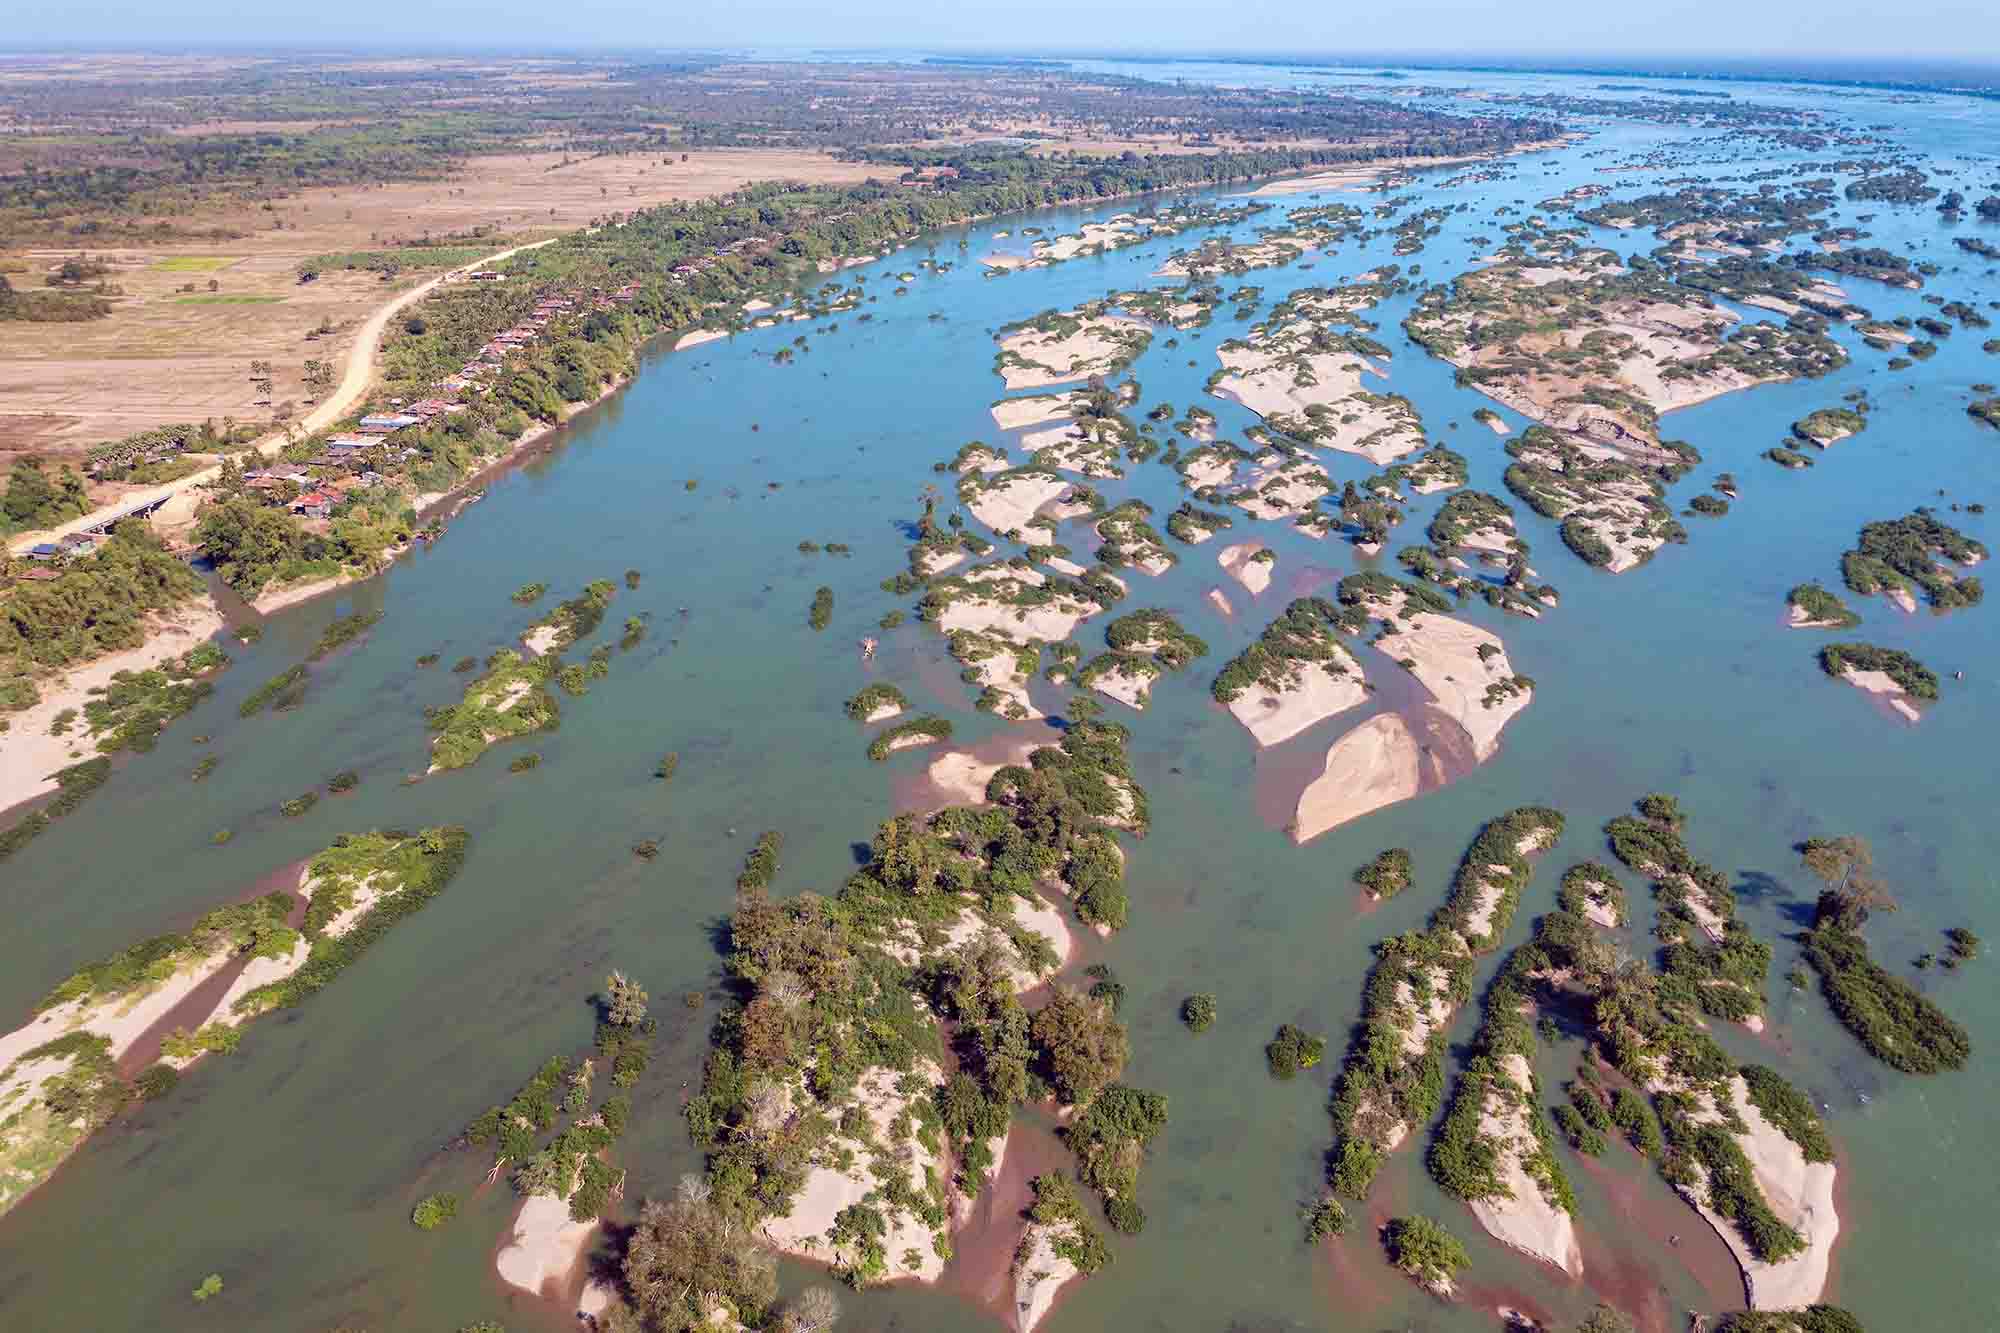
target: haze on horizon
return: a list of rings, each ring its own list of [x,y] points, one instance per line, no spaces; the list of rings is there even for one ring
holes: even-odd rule
[[[1321,7],[1298,0],[1241,0],[1226,7],[1180,0],[1099,0],[1088,5],[1026,0],[998,11],[896,0],[860,0],[829,6],[790,0],[749,0],[676,12],[622,0],[571,0],[557,7],[535,0],[450,0],[418,7],[375,0],[260,14],[251,20],[234,0],[181,0],[177,3],[80,0],[70,5],[17,13],[0,48],[205,46],[264,47],[312,44],[561,51],[592,47],[910,49],[1046,52],[1110,51],[1167,54],[1399,55],[1444,60],[1502,57],[1759,58],[1791,66],[1814,57],[1881,64],[1920,60],[1979,66],[2000,59],[2000,10],[1962,0],[1926,0],[1896,9],[1887,50],[1882,9],[1856,0],[1831,0],[1812,6],[1748,6],[1717,0],[1681,0],[1645,7],[1548,0],[1504,8],[1475,0],[1407,0],[1385,7]]]

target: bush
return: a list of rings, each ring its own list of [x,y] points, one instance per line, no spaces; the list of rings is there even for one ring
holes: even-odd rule
[[[412,1211],[411,1222],[419,1228],[429,1232],[456,1218],[459,1208],[459,1198],[454,1194],[446,1192],[431,1194],[419,1202]]]
[[[1349,1220],[1343,1205],[1330,1194],[1323,1197],[1303,1211],[1305,1239],[1310,1244],[1342,1234],[1346,1230]]]
[[[1392,1262],[1405,1273],[1429,1286],[1449,1287],[1457,1271],[1469,1264],[1469,1255],[1460,1241],[1434,1220],[1419,1215],[1392,1219],[1384,1230],[1384,1241]]]
[[[1372,861],[1355,872],[1354,879],[1378,899],[1391,898],[1411,883],[1412,863],[1409,849],[1393,848],[1379,853]]]
[[[162,1063],[156,1063],[140,1073],[134,1081],[135,1089],[142,1100],[151,1101],[164,1097],[176,1087],[180,1078],[179,1072],[173,1066]]]
[[[1213,1024],[1217,1015],[1215,998],[1212,994],[1198,993],[1188,996],[1184,1001],[1180,1010],[1181,1019],[1191,1031],[1198,1033],[1205,1031]]]
[[[1313,1036],[1290,1024],[1280,1026],[1275,1039],[1266,1046],[1267,1063],[1273,1076],[1282,1079],[1289,1079],[1302,1069],[1309,1069],[1319,1064],[1324,1055],[1325,1043],[1323,1038]]]
[[[1874,1056],[1904,1072],[1927,1074],[1962,1068],[1970,1054],[1969,1034],[1929,999],[1873,961],[1861,936],[1830,924],[1805,933],[1805,959],[1820,976],[1822,989],[1838,1018]]]

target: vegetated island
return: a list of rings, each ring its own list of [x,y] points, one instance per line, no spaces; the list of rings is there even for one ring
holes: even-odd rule
[[[1938,678],[1927,666],[1906,652],[1866,643],[1853,642],[1825,645],[1817,655],[1824,673],[1882,699],[1888,708],[1909,723],[1917,723],[1923,717],[1914,700],[1935,701],[1938,697]]]
[[[205,913],[184,931],[147,938],[108,958],[81,967],[41,1000],[33,1020],[0,1038],[0,1214],[41,1184],[88,1137],[116,1116],[136,1096],[151,1099],[169,1094],[184,1070],[208,1052],[231,1052],[241,1040],[241,1026],[264,1012],[297,1004],[328,983],[395,924],[447,887],[463,863],[469,837],[461,828],[433,828],[414,833],[343,834],[306,864],[295,895],[282,890]]]
[[[1434,914],[1424,930],[1389,937],[1376,945],[1378,959],[1365,984],[1361,1019],[1334,1087],[1332,1114],[1336,1143],[1329,1158],[1330,1212],[1345,1214],[1339,1199],[1367,1201],[1374,1178],[1389,1153],[1436,1114],[1442,1100],[1447,1029],[1457,1008],[1470,999],[1477,954],[1490,952],[1506,932],[1533,869],[1527,858],[1548,849],[1562,834],[1561,813],[1542,807],[1521,807],[1485,825],[1461,859],[1447,903]],[[1557,1264],[1565,1266],[1572,1239],[1556,1238]]]
[[[1810,328],[1759,323],[1743,327],[1705,293],[1676,283],[1666,270],[1640,257],[1627,267],[1614,252],[1580,247],[1569,233],[1534,233],[1523,227],[1497,264],[1460,275],[1450,286],[1427,289],[1403,325],[1411,338],[1459,368],[1460,380],[1542,425],[1509,445],[1508,488],[1546,516],[1563,520],[1564,540],[1582,559],[1615,573],[1635,567],[1667,542],[1686,538],[1662,502],[1660,480],[1673,480],[1699,459],[1689,447],[1660,442],[1659,414],[1750,385],[1831,371],[1846,361],[1838,343]]]
[[[1818,974],[1822,990],[1838,1018],[1871,1054],[1905,1073],[1930,1074],[1964,1067],[1972,1049],[1967,1031],[1919,991],[1872,960],[1861,930],[1872,912],[1895,906],[1886,886],[1872,871],[1872,853],[1865,840],[1852,836],[1809,839],[1799,848],[1806,866],[1827,885],[1816,902],[1813,927],[1804,935],[1806,959]]]
[[[1170,612],[1153,609],[1129,612],[1106,625],[1106,640],[1110,650],[1093,658],[1076,673],[1076,685],[1094,690],[1130,707],[1143,711],[1148,701],[1152,682],[1166,672],[1181,670],[1209,651],[1206,642],[1182,628]]]
[[[1119,373],[1148,348],[1152,334],[1145,323],[1112,313],[1109,302],[1095,302],[1070,311],[1049,311],[1002,328],[995,367],[1009,390],[1045,387]]]
[[[870,724],[896,716],[908,707],[908,699],[901,689],[890,683],[875,683],[865,687],[845,704],[846,715],[854,720]]]
[[[1733,899],[1721,874],[1692,857],[1680,835],[1686,818],[1672,797],[1655,793],[1638,802],[1638,816],[1621,816],[1607,824],[1607,838],[1619,859],[1653,878],[1665,908],[1658,929],[1664,944],[1664,975],[1633,964],[1620,969],[1601,939],[1587,941],[1597,953],[1572,970],[1576,982],[1592,999],[1597,1040],[1615,1068],[1652,1094],[1667,1134],[1662,1173],[1722,1236],[1741,1266],[1750,1303],[1756,1309],[1790,1309],[1816,1301],[1825,1287],[1832,1245],[1840,1228],[1833,1201],[1834,1155],[1810,1102],[1771,1070],[1736,1065],[1699,1026],[1704,1013],[1751,1024],[1763,1005],[1762,986],[1771,951],[1733,916]]]
[[[1224,666],[1211,685],[1211,693],[1251,734],[1260,747],[1276,745],[1330,717],[1365,702],[1369,688],[1363,667],[1338,636],[1340,610],[1322,598],[1295,599],[1263,632],[1259,639]]]
[[[1795,585],[1787,594],[1788,624],[1793,629],[1810,629],[1848,628],[1860,623],[1860,617],[1849,608],[1841,598],[1817,583]]]
[[[1359,317],[1386,293],[1387,283],[1371,282],[1336,288],[1305,288],[1294,292],[1245,337],[1225,340],[1215,352],[1222,368],[1209,378],[1209,393],[1239,403],[1257,413],[1269,430],[1293,443],[1356,454],[1380,467],[1426,447],[1418,412],[1406,398],[1370,391],[1363,376],[1385,377],[1389,348],[1370,335],[1375,327]]]
[[[1128,733],[1079,706],[1061,742],[993,774],[985,803],[893,819],[876,830],[869,861],[833,899],[808,892],[779,902],[754,880],[742,893],[730,925],[728,968],[750,998],[719,1021],[699,1092],[686,1110],[693,1137],[708,1153],[708,1175],[671,1205],[719,1236],[762,1240],[861,1284],[901,1278],[935,1280],[953,1251],[952,1233],[968,1226],[1009,1228],[1011,1256],[1017,1328],[1033,1329],[1066,1283],[1111,1258],[1066,1173],[1036,1177],[1029,1216],[981,1221],[976,1202],[1030,1131],[1009,1124],[1019,1106],[1047,1101],[1062,1109],[1080,1184],[1102,1195],[1111,1224],[1131,1233],[1145,1224],[1136,1193],[1146,1144],[1165,1122],[1165,1099],[1120,1083],[1128,1041],[1109,1003],[1065,986],[1042,987],[1070,955],[1070,930],[1037,884],[1061,885],[1082,920],[1114,929],[1127,911],[1114,829],[1144,826],[1144,807],[1123,757]],[[753,1316],[760,1292],[729,1289],[701,1293],[670,1269],[664,1275],[686,1319],[699,1323],[719,1303],[738,1319]]]
[[[1921,589],[1934,610],[1940,612],[1977,605],[1984,597],[1981,579],[1951,571],[1943,563],[1948,560],[1968,569],[1981,563],[1989,553],[1984,544],[1969,537],[1923,508],[1903,518],[1867,523],[1862,527],[1857,545],[1842,555],[1841,572],[1848,587],[1860,595],[1884,594],[1902,610],[1912,613],[1917,609],[1913,590]]]

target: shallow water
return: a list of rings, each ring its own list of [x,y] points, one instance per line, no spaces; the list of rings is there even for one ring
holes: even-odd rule
[[[569,1315],[501,1289],[489,1261],[514,1205],[504,1186],[477,1194],[484,1161],[440,1147],[544,1058],[589,1042],[589,995],[614,965],[648,985],[664,1031],[619,1160],[631,1170],[627,1206],[700,1166],[677,1115],[719,998],[714,933],[750,841],[767,826],[786,834],[780,892],[837,888],[873,827],[913,792],[930,750],[872,765],[839,704],[867,679],[894,680],[972,741],[1008,729],[974,711],[937,634],[915,623],[880,633],[880,579],[900,569],[929,465],[992,429],[994,327],[1141,282],[1179,239],[994,280],[978,274],[992,230],[1069,229],[1110,206],[960,228],[866,269],[874,320],[787,326],[649,359],[640,378],[382,579],[276,616],[200,709],[7,866],[0,884],[0,1013],[22,1014],[75,965],[236,897],[347,829],[456,822],[473,831],[465,873],[323,994],[252,1026],[241,1048],[101,1134],[0,1226],[0,1325],[114,1330],[196,1326],[188,1291],[210,1271],[228,1284],[198,1315],[202,1329],[569,1327]],[[1929,362],[1895,375],[1848,333],[1852,364],[1827,380],[1757,388],[1671,415],[1665,429],[1705,455],[1671,497],[1682,504],[1719,470],[1734,471],[1742,497],[1724,520],[1687,519],[1693,540],[1618,578],[1588,571],[1524,505],[1516,520],[1563,604],[1535,623],[1468,606],[1539,687],[1492,760],[1453,785],[1296,847],[1259,812],[1356,714],[1259,758],[1206,683],[1282,606],[1296,575],[1360,568],[1352,548],[1239,517],[1227,540],[1262,539],[1279,552],[1278,580],[1253,607],[1200,545],[1163,579],[1132,574],[1129,607],[1170,606],[1212,651],[1127,720],[1155,831],[1130,847],[1131,928],[1078,958],[1109,963],[1125,985],[1134,1082],[1169,1095],[1173,1117],[1142,1177],[1143,1237],[1111,1239],[1117,1262],[1064,1298],[1046,1329],[1487,1329],[1497,1303],[1573,1320],[1603,1291],[1659,1328],[1736,1296],[1717,1238],[1628,1152],[1575,1165],[1589,1282],[1575,1285],[1499,1247],[1424,1174],[1420,1143],[1398,1153],[1348,1237],[1317,1252],[1298,1243],[1297,1205],[1318,1191],[1328,1075],[1271,1082],[1260,1049],[1280,1021],[1327,1033],[1338,1059],[1376,939],[1422,923],[1482,820],[1529,801],[1562,808],[1570,831],[1541,864],[1507,942],[1520,942],[1568,863],[1601,853],[1600,826],[1644,791],[1671,790],[1691,814],[1690,846],[1736,879],[1743,918],[1776,945],[1769,1034],[1716,1033],[1737,1054],[1775,1065],[1824,1103],[1842,1155],[1842,1232],[1831,1295],[1876,1329],[1957,1330],[1989,1325],[1995,1065],[1983,1042],[2000,1009],[1985,963],[1921,980],[1976,1036],[1971,1069],[1910,1079],[1874,1061],[1833,1022],[1818,994],[1784,987],[1812,890],[1789,845],[1813,832],[1867,835],[1905,910],[1869,926],[1877,957],[1899,967],[1961,923],[1993,938],[1997,611],[1909,616],[1864,599],[1859,637],[1912,650],[1945,678],[1944,698],[1909,728],[1815,667],[1816,636],[1781,626],[1784,590],[1810,577],[1829,583],[1859,523],[1947,499],[1995,501],[1997,437],[1964,415],[1969,384],[2000,372],[1964,329]],[[423,708],[457,698],[449,662],[503,644],[544,609],[513,606],[511,590],[539,579],[554,597],[639,568],[586,649],[644,612],[649,635],[539,738],[540,769],[510,776],[504,747],[466,771],[400,786],[426,764]],[[1406,266],[1438,279],[1463,269],[1497,202],[1531,204],[1584,181],[1642,194],[1656,177],[1599,175],[1584,152],[1687,141],[1689,131],[1614,124],[1590,144],[1529,158],[1498,184],[1410,187],[1418,203],[1475,201]],[[1395,354],[1389,388],[1416,401],[1429,434],[1468,456],[1473,486],[1501,495],[1502,443],[1470,416],[1484,402],[1401,337],[1402,297],[1373,313]],[[1945,98],[1913,104],[1730,85],[1736,95],[1822,105],[1946,158],[1990,145],[2000,107]],[[1475,1255],[1464,1302],[1442,1306],[1388,1271],[1366,1224],[1412,1208],[1445,1219]],[[1135,368],[1142,404],[1204,405],[1236,440],[1253,417],[1200,391],[1233,321],[1226,305],[1204,331],[1160,335]],[[1927,290],[1983,305],[2000,287],[1960,251],[1930,208],[1846,204],[1888,248],[1914,241],[1947,270]],[[976,1330],[997,1327],[961,1283],[849,1296],[845,1329]],[[336,613],[381,608],[386,617],[358,646],[322,663],[294,713],[239,720],[236,702],[305,652]],[[1861,385],[1875,398],[1870,428],[1795,475],[1757,458],[1795,418]],[[1390,258],[1388,238],[1222,284],[1263,286],[1262,312],[1292,286],[1342,281]],[[1376,850],[1414,848],[1417,884],[1367,911],[1347,877]],[[1181,497],[1176,474],[1154,462],[1098,489],[1149,500],[1158,526]],[[469,1198],[458,1222],[429,1235],[407,1224],[415,1200],[447,1187]],[[288,820],[277,803],[350,767],[363,785]],[[1732,175],[1802,156],[1712,148],[1694,174]],[[1926,313],[1918,294],[1843,282],[1877,316]],[[1592,90],[1596,79],[1425,76],[1422,82]],[[1190,990],[1217,993],[1221,1019],[1195,1038],[1174,1017]],[[805,607],[822,582],[837,596],[832,628],[811,632]],[[1581,1050],[1572,1040],[1543,1057],[1551,1097]],[[1393,544],[1416,539],[1441,497],[1417,497]],[[184,781],[205,732],[222,763],[204,784]],[[1987,157],[1949,181],[1978,199],[1997,173]],[[890,292],[928,249],[957,267]],[[799,540],[849,542],[851,559],[797,554]],[[1335,485],[1375,469],[1330,453]],[[1650,895],[1628,880],[1643,952]],[[803,333],[811,348],[788,367],[768,355]],[[1651,233],[1603,234],[1623,252],[1651,249]],[[1203,596],[1220,583],[1238,608],[1225,620]],[[670,786],[650,776],[666,750],[682,756]],[[1988,516],[1949,518],[1999,546]],[[866,632],[884,643],[865,667],[853,645]],[[649,864],[628,849],[649,836],[665,850]]]

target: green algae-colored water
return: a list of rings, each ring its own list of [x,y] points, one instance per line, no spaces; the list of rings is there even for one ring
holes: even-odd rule
[[[1008,727],[977,712],[934,630],[908,623],[864,666],[853,645],[895,602],[875,585],[902,567],[918,490],[965,439],[992,438],[994,327],[1142,282],[1178,239],[989,281],[977,269],[994,229],[1066,230],[1117,206],[1001,220],[933,239],[952,271],[890,294],[926,246],[866,268],[873,320],[781,327],[649,360],[638,380],[382,579],[275,617],[202,707],[7,866],[0,880],[0,1014],[20,1015],[77,964],[239,896],[349,829],[462,822],[474,837],[463,875],[318,997],[252,1025],[241,1048],[100,1134],[0,1227],[0,1327],[446,1330],[487,1317],[516,1330],[569,1326],[570,1314],[502,1288],[490,1262],[515,1202],[504,1186],[479,1190],[484,1160],[442,1146],[546,1057],[588,1044],[591,994],[615,965],[647,985],[664,1032],[618,1161],[630,1169],[626,1208],[700,1166],[678,1116],[720,997],[716,938],[744,852],[764,827],[786,834],[778,891],[834,890],[931,754],[871,764],[839,704],[867,679],[894,680],[974,741]],[[1227,621],[1205,602],[1219,542],[1190,549],[1163,579],[1132,575],[1130,607],[1165,605],[1212,645],[1209,659],[1156,685],[1148,712],[1126,714],[1154,831],[1130,847],[1131,927],[1076,959],[1109,963],[1126,986],[1132,1081],[1168,1094],[1172,1114],[1140,1184],[1149,1226],[1061,1302],[1046,1329],[1488,1329],[1499,1303],[1566,1320],[1606,1297],[1659,1329],[1741,1301],[1734,1267],[1716,1236],[1629,1152],[1568,1164],[1578,1192],[1587,1281],[1577,1285],[1496,1245],[1423,1172],[1421,1132],[1382,1173],[1366,1221],[1413,1209],[1443,1218],[1474,1253],[1459,1304],[1442,1306],[1389,1271],[1365,1222],[1319,1251],[1300,1244],[1297,1206],[1317,1192],[1331,1129],[1323,1106],[1377,938],[1422,924],[1482,820],[1530,801],[1564,810],[1570,830],[1542,861],[1506,943],[1521,941],[1568,863],[1601,854],[1601,824],[1653,789],[1681,798],[1694,852],[1732,875],[1744,920],[1774,944],[1769,1032],[1716,1031],[1733,1054],[1775,1066],[1822,1104],[1840,1152],[1841,1233],[1829,1295],[1877,1330],[1960,1330],[1992,1326],[1995,1030],[2000,1000],[1986,960],[1953,974],[1908,969],[1953,924],[1996,937],[2000,611],[1907,616],[1868,599],[1856,637],[1913,651],[1945,678],[1942,699],[1912,728],[1816,669],[1817,636],[1783,627],[1784,590],[1811,577],[1831,585],[1858,525],[1927,503],[2000,499],[2000,438],[1964,414],[1970,384],[2000,375],[1972,329],[1901,374],[1843,329],[1852,364],[1827,379],[1738,392],[1665,420],[1705,461],[1669,498],[1682,505],[1717,471],[1734,471],[1742,497],[1723,520],[1687,519],[1692,541],[1619,578],[1588,571],[1524,505],[1517,522],[1563,604],[1534,623],[1467,605],[1538,687],[1493,760],[1452,785],[1295,847],[1275,824],[1348,715],[1264,755],[1207,695],[1207,680],[1294,595],[1363,566],[1350,546],[1239,518],[1226,540],[1263,539],[1279,552],[1274,587]],[[469,770],[401,786],[426,764],[423,709],[457,698],[449,662],[505,644],[540,611],[508,601],[519,584],[546,580],[553,598],[639,568],[586,649],[643,613],[650,632],[542,738],[539,770],[510,776],[504,747]],[[1868,927],[1877,958],[1920,983],[1974,1033],[1971,1067],[1930,1080],[1900,1076],[1862,1052],[1812,991],[1784,984],[1814,891],[1789,847],[1811,833],[1864,834],[1904,908]],[[1411,186],[1416,206],[1471,201],[1413,263],[1433,280],[1463,271],[1499,202],[1520,207],[1591,181],[1637,195],[1659,179],[1594,169],[1655,146],[1683,145],[1684,175],[1732,176],[1815,157],[1654,126],[1585,122],[1599,137],[1484,184]],[[1817,107],[1935,158],[1974,200],[1991,191],[2000,107],[1736,86],[1738,97]],[[1395,351],[1389,388],[1415,400],[1429,434],[1468,456],[1474,487],[1502,495],[1503,444],[1470,416],[1484,402],[1399,334],[1407,296],[1372,312]],[[1870,244],[1919,250],[1946,269],[1926,290],[1984,307],[2000,286],[1946,238],[2000,230],[1942,223],[1931,208],[1843,203],[1830,226],[1872,211]],[[1160,335],[1135,368],[1143,404],[1206,405],[1238,440],[1250,414],[1200,393],[1217,343],[1238,328],[1226,304],[1204,331]],[[1000,1326],[962,1282],[849,1296],[845,1329],[974,1330]],[[236,702],[307,651],[327,620],[356,607],[387,613],[363,642],[319,665],[299,710],[241,721]],[[1875,401],[1870,428],[1794,474],[1759,459],[1791,421],[1859,386]],[[1342,281],[1390,258],[1386,236],[1301,266],[1245,274],[1270,303],[1294,286]],[[1329,1065],[1287,1084],[1267,1077],[1260,1047],[1287,1020],[1330,1035]],[[1414,848],[1418,882],[1390,904],[1365,909],[1348,876],[1377,849]],[[1153,461],[1098,489],[1148,499],[1160,522],[1181,497],[1176,474]],[[427,1235],[406,1222],[414,1200],[441,1188],[469,1196],[459,1221]],[[1590,91],[1592,80],[1433,75],[1423,81],[1512,91]],[[1881,317],[1930,313],[1919,295],[1848,280],[1849,296]],[[361,788],[285,820],[277,802],[352,767]],[[1221,1020],[1197,1039],[1174,1016],[1189,991],[1215,992]],[[1649,949],[1650,895],[1631,880],[1634,953]],[[814,634],[804,610],[818,584],[835,590],[833,626]],[[1230,65],[1189,76],[1294,82],[1294,72]],[[1543,1057],[1551,1094],[1582,1048],[1571,1038]],[[222,764],[204,784],[184,781],[206,732]],[[1416,498],[1394,544],[1415,538],[1442,497]],[[1359,458],[1324,454],[1336,484],[1374,471]],[[849,543],[851,559],[797,554],[800,539]],[[1629,254],[1653,248],[1650,232],[1593,236]],[[212,1271],[227,1289],[198,1308],[187,1293]],[[811,348],[786,367],[769,356],[803,331]],[[1990,516],[1949,519],[1995,545]],[[682,756],[671,786],[651,776],[667,750]]]

